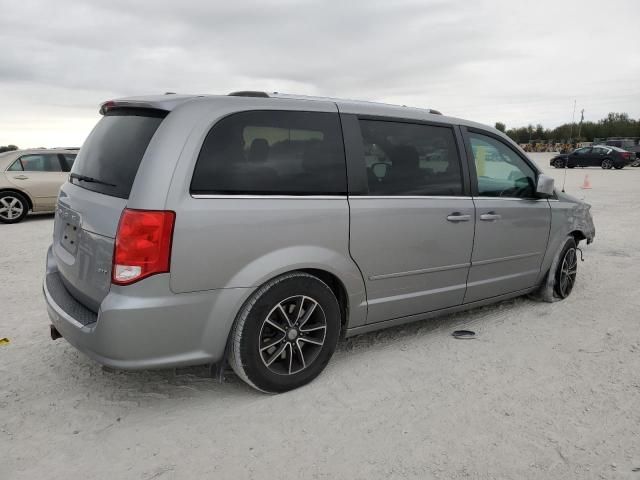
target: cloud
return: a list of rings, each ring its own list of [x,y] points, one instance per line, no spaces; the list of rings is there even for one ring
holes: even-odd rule
[[[169,91],[189,93],[224,93],[242,88],[365,99],[436,108],[443,112],[487,123],[502,121],[513,126],[539,122],[551,126],[569,120],[575,97],[588,119],[596,119],[615,109],[640,117],[640,54],[635,37],[636,2],[632,0],[555,2],[544,0],[531,4],[509,1],[277,1],[273,2],[149,1],[28,1],[3,3],[0,30],[0,144],[80,144],[96,120],[97,105],[108,98]]]

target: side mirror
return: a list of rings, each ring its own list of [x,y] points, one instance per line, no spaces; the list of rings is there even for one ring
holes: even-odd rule
[[[554,179],[551,177],[543,174],[539,174],[537,181],[536,190],[536,194],[543,197],[552,196],[554,192]]]

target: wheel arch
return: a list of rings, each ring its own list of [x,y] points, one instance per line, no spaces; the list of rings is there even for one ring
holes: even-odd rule
[[[336,297],[340,306],[341,316],[341,333],[343,336],[348,325],[349,311],[349,297],[345,286],[338,276],[326,270],[315,268],[302,268],[304,269],[294,270],[290,273],[297,271],[307,273],[316,277],[328,285]]]
[[[7,192],[16,193],[21,195],[26,198],[28,204],[29,210],[33,211],[34,206],[33,201],[29,195],[29,194],[23,191],[16,188],[6,187],[0,187],[0,193]]]
[[[568,235],[573,237],[576,243],[576,245],[578,245],[580,241],[585,240],[587,239],[586,235],[580,230],[574,230],[569,233],[570,234]]]

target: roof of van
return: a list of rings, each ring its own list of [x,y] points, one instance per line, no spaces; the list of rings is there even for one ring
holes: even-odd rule
[[[157,109],[171,111],[181,105],[199,99],[210,99],[236,97],[249,101],[268,102],[282,99],[306,101],[329,102],[334,103],[342,113],[352,113],[364,115],[380,115],[399,118],[430,120],[440,123],[450,123],[489,130],[506,138],[506,135],[490,126],[458,118],[445,116],[437,110],[396,105],[367,101],[290,94],[275,92],[270,93],[257,91],[240,91],[224,95],[199,95],[177,94],[169,92],[163,95],[135,96],[111,100],[102,104],[100,111],[103,113],[111,107],[131,107]]]

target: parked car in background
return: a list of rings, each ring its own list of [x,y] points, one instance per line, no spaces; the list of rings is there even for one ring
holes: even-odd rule
[[[103,116],[83,145],[71,175],[60,191],[51,246],[47,254],[44,290],[53,339],[62,337],[100,363],[127,370],[229,362],[240,378],[261,391],[282,392],[308,383],[325,368],[340,338],[470,308],[542,290],[547,298],[567,298],[575,284],[578,265],[577,244],[593,241],[595,230],[587,204],[554,189],[552,177],[545,176],[511,139],[491,127],[441,115],[435,111],[371,103],[243,91],[229,96],[174,95],[132,98],[107,102],[101,109]]]
[[[550,160],[550,165],[556,168],[564,168],[565,166],[569,168],[580,167],[599,166],[604,169],[621,169],[633,162],[633,154],[615,146],[597,145],[596,146],[579,148],[568,154],[563,154],[555,156]]]
[[[0,154],[0,223],[17,223],[24,219],[29,212],[53,212],[61,185],[66,181],[77,154],[76,150],[56,149],[31,149],[29,150],[16,150]]]
[[[614,146],[622,149],[632,153],[635,158],[630,165],[635,167],[640,166],[640,138],[634,137],[636,138],[610,138],[602,143],[608,146]]]
[[[635,158],[640,158],[640,139],[636,138],[626,138],[622,139],[616,138],[612,138],[607,140],[603,143],[608,146],[614,146],[630,152],[635,155]]]

